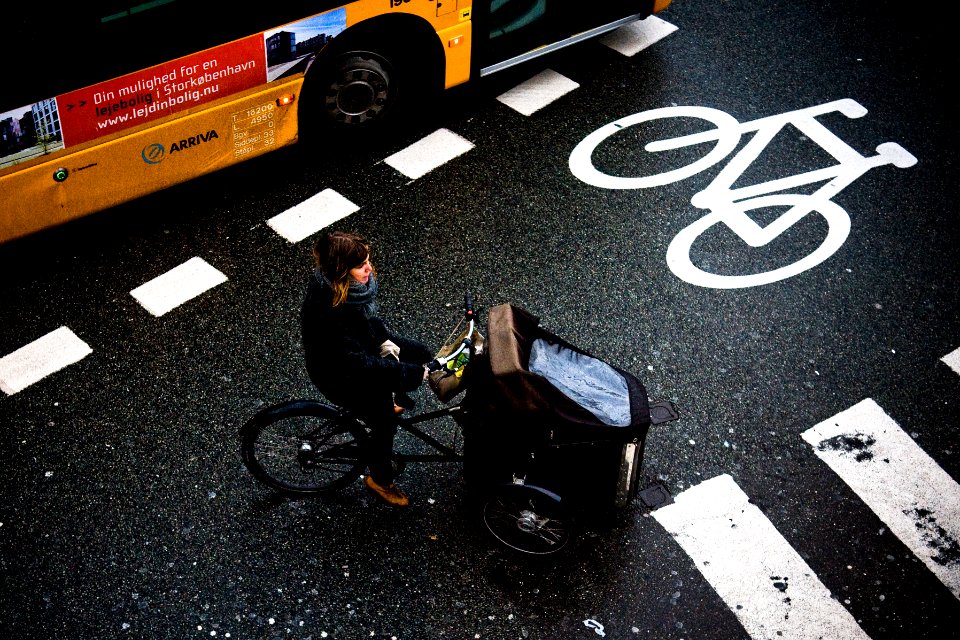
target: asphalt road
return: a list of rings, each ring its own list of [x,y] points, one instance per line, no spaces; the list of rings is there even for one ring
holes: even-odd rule
[[[948,478],[960,479],[956,426],[960,376],[942,359],[959,348],[957,126],[948,111],[947,81],[956,75],[955,59],[942,56],[944,20],[904,14],[893,2],[767,2],[678,0],[661,17],[678,30],[631,58],[593,41],[451,93],[420,125],[372,150],[290,149],[1,248],[0,355],[65,325],[92,348],[91,355],[0,401],[3,500],[0,509],[3,590],[0,627],[7,638],[594,638],[602,625],[606,638],[779,638],[774,627],[757,631],[724,594],[738,572],[712,579],[708,564],[640,503],[613,519],[588,521],[572,552],[553,564],[518,560],[490,541],[465,496],[460,465],[410,465],[401,480],[415,502],[404,512],[383,507],[357,483],[330,499],[291,501],[275,496],[250,478],[238,457],[236,431],[257,409],[288,398],[316,397],[302,366],[297,316],[310,263],[310,240],[288,243],[265,221],[325,189],[334,189],[360,208],[337,225],[369,236],[381,278],[381,308],[398,329],[437,346],[452,328],[463,292],[470,289],[485,308],[507,301],[529,310],[565,339],[642,377],[651,397],[676,401],[682,419],[651,430],[646,446],[644,482],[663,484],[677,500],[709,480],[728,474],[865,636],[787,625],[786,637],[944,638],[960,621],[957,596],[800,434],[870,398]],[[672,240],[707,212],[690,201],[718,176],[722,163],[678,182],[641,189],[591,185],[570,172],[570,153],[588,134],[629,115],[674,106],[710,107],[744,123],[844,99],[865,107],[863,118],[827,113],[817,120],[865,158],[892,141],[918,160],[911,167],[886,164],[868,170],[830,199],[851,219],[849,233],[832,256],[786,279],[734,289],[685,281],[666,261]],[[725,226],[710,227],[690,248],[690,262],[705,272],[733,276],[777,270],[812,253],[840,218],[810,215],[765,246],[749,247]],[[226,275],[228,281],[158,318],[146,312],[129,291],[196,256]],[[832,164],[808,137],[791,128],[748,168],[734,187],[788,177]],[[441,127],[472,142],[472,150],[413,181],[381,161]],[[580,87],[528,117],[495,99],[547,67],[575,81]],[[599,147],[592,161],[606,174],[626,177],[659,171],[628,128]],[[947,582],[960,572],[960,513],[943,512],[932,542]],[[450,420],[431,431],[446,442],[460,442]],[[908,478],[873,489],[892,497],[907,491]],[[424,389],[420,406],[438,406]],[[790,190],[812,194],[820,183]]]

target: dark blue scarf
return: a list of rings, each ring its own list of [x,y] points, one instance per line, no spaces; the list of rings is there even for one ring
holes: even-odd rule
[[[355,281],[351,281],[346,298],[343,304],[359,307],[366,318],[370,318],[374,316],[376,311],[376,304],[375,299],[379,289],[378,281],[372,272],[366,284]],[[317,274],[327,286],[332,287],[331,283],[323,273],[318,270]]]

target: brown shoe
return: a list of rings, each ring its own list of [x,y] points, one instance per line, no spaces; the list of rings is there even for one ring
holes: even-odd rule
[[[409,505],[409,498],[399,489],[395,483],[391,483],[386,486],[382,486],[376,483],[369,474],[365,479],[365,484],[375,493],[386,502],[394,506],[400,506],[404,507]]]

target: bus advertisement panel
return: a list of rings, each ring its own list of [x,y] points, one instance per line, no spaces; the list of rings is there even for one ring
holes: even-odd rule
[[[341,8],[282,27],[231,42],[146,69],[25,106],[0,115],[4,144],[0,151],[0,168],[115,133],[264,84],[295,72],[298,64],[303,64],[330,40],[346,28],[346,8]]]

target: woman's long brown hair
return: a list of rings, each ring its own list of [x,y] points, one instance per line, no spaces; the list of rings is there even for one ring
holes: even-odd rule
[[[315,263],[331,284],[334,294],[332,303],[334,307],[342,303],[347,297],[351,281],[350,270],[361,266],[370,256],[371,252],[369,243],[361,236],[349,232],[335,231],[322,236],[314,243],[313,252]]]

